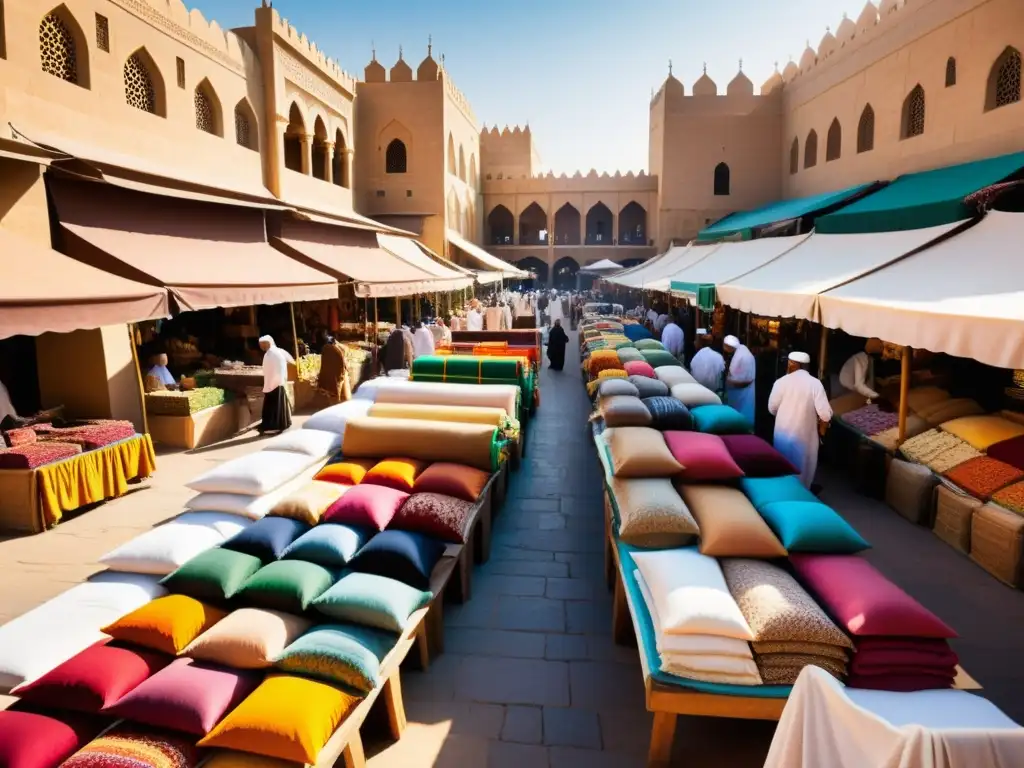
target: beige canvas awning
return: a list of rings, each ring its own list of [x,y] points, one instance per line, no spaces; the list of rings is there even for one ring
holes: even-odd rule
[[[666,277],[655,280],[644,287],[656,291],[669,291],[671,282],[678,281],[717,286],[760,267],[794,248],[807,239],[808,234],[789,237],[775,237],[739,242],[724,242],[716,248],[714,252]]]
[[[860,336],[876,336],[889,342],[972,359],[1000,368],[1024,369],[1024,214],[991,211],[977,225],[820,296],[821,323]]]
[[[435,261],[423,251],[418,243],[408,238],[384,234],[378,234],[377,239],[383,249],[436,278],[432,291],[446,291],[459,290],[470,287],[473,283],[473,278],[463,271],[450,268]]]
[[[609,282],[637,289],[650,289],[652,285],[696,264],[716,251],[722,245],[716,244],[703,246],[691,245],[673,247],[661,257],[650,261],[631,271],[613,275],[608,278]],[[662,290],[668,290],[667,284]]]
[[[62,230],[63,250],[83,262],[128,279],[166,286],[184,310],[190,310],[337,298],[338,286],[334,277],[298,262],[268,245],[263,210],[209,203],[131,191],[99,182],[77,181],[50,177],[48,185]]]
[[[47,332],[68,332],[170,316],[169,298],[166,288],[133,281],[108,273],[29,240],[0,226],[0,338],[18,335],[37,335]]]
[[[497,272],[505,279],[529,279],[530,274],[496,257],[462,237],[459,233],[451,229],[446,229],[446,236],[449,242],[469,257],[481,265],[483,272]]]
[[[717,297],[724,304],[739,310],[763,316],[819,320],[818,305],[819,294],[886,264],[947,234],[958,225],[944,225],[922,229],[881,233],[834,235],[812,234],[806,241],[774,260],[733,280],[717,286]]]

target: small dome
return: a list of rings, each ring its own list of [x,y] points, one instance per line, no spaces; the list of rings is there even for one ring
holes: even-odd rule
[[[429,53],[426,58],[421,62],[417,70],[416,79],[419,81],[433,81],[438,79],[439,66]]]
[[[364,70],[364,81],[368,83],[379,82],[385,82],[387,77],[386,69],[374,57]]]
[[[796,63],[790,60],[784,69],[782,75],[784,82],[791,82],[800,72],[800,70]]]
[[[878,9],[871,0],[868,0],[857,21],[857,33],[861,34],[870,30],[878,23]]]
[[[835,38],[828,29],[820,42],[817,53],[819,60],[827,57],[833,53],[836,49],[838,47],[836,38]]]
[[[705,71],[699,79],[695,83],[692,89],[693,96],[717,96],[717,86],[713,80],[709,77]]]
[[[683,83],[677,79],[674,75],[670,74],[666,79],[661,89],[666,96],[673,96],[680,97],[685,95],[685,89]]]
[[[727,86],[727,96],[752,96],[754,92],[754,88],[753,83],[741,70]]]
[[[768,79],[764,83],[761,87],[760,92],[762,96],[766,96],[783,85],[783,78],[776,65],[776,68]]]
[[[814,66],[817,62],[817,54],[808,44],[800,59],[799,67],[801,72],[806,72]]]
[[[412,72],[411,67],[405,62],[400,49],[399,59],[390,70],[390,80],[393,82],[408,82],[412,81]]]
[[[852,20],[851,21],[845,13],[838,27],[836,35],[837,40],[841,46],[853,39],[856,34],[856,26]]]

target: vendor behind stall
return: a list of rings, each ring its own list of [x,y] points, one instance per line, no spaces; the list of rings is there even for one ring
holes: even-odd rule
[[[874,356],[882,354],[883,344],[878,338],[871,338],[866,342],[864,350],[853,355],[844,364],[839,374],[840,390],[832,395],[843,394],[844,390],[861,394],[870,401],[878,398],[879,394],[874,389]]]
[[[262,366],[264,379],[263,394],[262,420],[259,429],[260,434],[271,432],[283,432],[291,426],[291,408],[286,389],[289,362],[293,362],[292,356],[276,345],[272,337],[266,335],[259,338],[259,345],[264,354]]]
[[[150,363],[150,367],[146,375],[146,387],[147,391],[157,391],[159,387],[166,390],[174,390],[178,388],[177,383],[168,368],[168,356],[165,352],[152,356]]]
[[[347,371],[344,348],[332,335],[324,334],[324,345],[321,351],[321,365],[317,385],[318,389],[324,392],[332,403],[344,402],[351,399],[351,381]]]

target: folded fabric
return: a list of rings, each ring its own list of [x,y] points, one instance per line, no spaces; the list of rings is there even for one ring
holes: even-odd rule
[[[660,653],[662,669],[669,668],[684,668],[693,672],[746,676],[758,675],[757,666],[752,658],[713,654],[691,653],[670,653]]]
[[[759,673],[764,685],[791,685],[795,684],[798,677],[807,665],[798,665],[774,667],[763,667],[759,664]],[[810,666],[817,666],[821,668],[838,679],[843,679],[844,674],[838,674],[833,670],[826,667],[821,664],[816,663]]]
[[[922,652],[910,649],[895,650],[877,649],[864,650],[859,647],[853,658],[853,669],[864,672],[879,667],[885,668],[892,667],[942,669],[955,668],[959,663],[959,656],[948,646],[939,652],[929,650]]]
[[[865,677],[896,675],[925,674],[955,677],[957,665],[953,664],[930,665],[926,664],[921,665],[909,664],[869,664],[858,660],[856,654],[850,665],[850,673]]]
[[[829,658],[846,663],[849,657],[850,653],[846,648],[822,643],[791,641],[778,641],[758,642],[751,642],[751,647],[756,655],[762,656],[780,654],[784,655],[797,654]]]
[[[759,674],[732,674],[711,672],[696,670],[680,664],[670,663],[662,663],[661,671],[670,675],[702,682],[749,686],[761,685],[763,681]]]
[[[918,637],[883,637],[866,636],[855,638],[854,642],[857,653],[900,651],[907,651],[919,654],[932,654],[943,655],[951,649],[946,639]]]
[[[876,404],[868,405],[847,413],[841,417],[844,422],[859,432],[867,436],[875,435],[898,425],[898,414],[894,412],[881,411]]]
[[[848,687],[899,692],[907,692],[927,690],[945,689],[953,687],[954,677],[946,675],[932,675],[921,673],[916,674],[871,676],[857,675],[850,674],[845,682]]]
[[[764,655],[758,654],[755,658],[759,669],[797,667],[812,665],[818,666],[838,676],[844,676],[847,672],[848,664],[843,660],[839,660],[829,657],[824,657],[811,654],[772,654]]]

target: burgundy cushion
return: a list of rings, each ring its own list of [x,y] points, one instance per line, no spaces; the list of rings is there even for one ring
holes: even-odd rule
[[[378,531],[383,531],[408,497],[409,493],[378,485],[359,485],[352,488],[326,511],[321,522],[335,523],[374,528]]]
[[[656,379],[656,374],[653,367],[648,363],[644,361],[631,361],[623,364],[624,368],[629,376],[636,375]]]
[[[15,690],[15,694],[24,700],[35,704],[87,712],[96,712],[113,704],[143,681],[170,663],[171,657],[149,650],[123,647],[104,640],[88,648],[64,662],[38,679]]]
[[[730,455],[747,477],[774,477],[799,474],[798,469],[794,467],[790,461],[765,440],[755,435],[723,435],[722,439]]]
[[[921,673],[902,675],[850,675],[846,681],[846,687],[901,692],[909,692],[926,690],[947,689],[953,686],[954,675],[940,674],[932,675]]]
[[[721,437],[717,435],[686,431],[670,431],[662,432],[666,444],[673,456],[684,468],[678,476],[687,482],[721,481],[738,479],[744,476],[743,471],[730,456]]]
[[[196,661],[189,658],[179,658],[131,691],[107,711],[116,716],[158,727],[171,729],[201,736],[206,735],[225,714],[235,707],[259,685],[263,676],[257,672],[236,670]]]
[[[1020,436],[999,442],[990,446],[987,451],[987,456],[997,459],[1018,469],[1024,470],[1024,436]]]
[[[791,554],[790,562],[797,575],[812,594],[840,625],[855,636],[892,636],[934,638],[953,638],[957,636],[954,630],[888,579],[863,558],[855,555],[807,555]]]
[[[389,527],[393,529],[417,532],[445,541],[455,543],[464,543],[469,532],[467,528],[475,504],[450,496],[434,493],[415,493],[408,498],[391,522]]]
[[[110,722],[99,718],[72,713],[58,713],[46,714],[23,710],[21,704],[17,704],[12,708],[0,712],[0,766],[7,768],[51,768],[58,765],[95,737]]]

